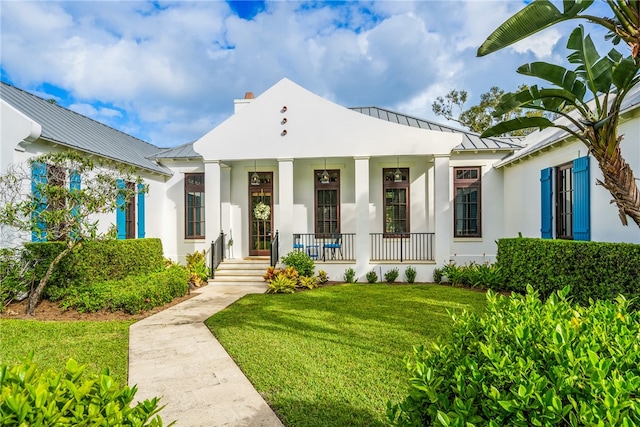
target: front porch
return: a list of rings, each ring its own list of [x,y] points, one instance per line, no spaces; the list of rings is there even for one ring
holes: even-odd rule
[[[434,251],[435,233],[400,233],[396,234],[370,233],[369,238],[368,252],[370,262],[435,262]],[[314,261],[323,262],[341,261],[346,262],[356,262],[357,254],[365,252],[357,250],[355,233],[337,233],[330,235],[319,235],[315,233],[294,233],[293,238],[293,244],[291,249],[307,253]],[[285,253],[290,252],[284,248],[280,248],[278,252]]]

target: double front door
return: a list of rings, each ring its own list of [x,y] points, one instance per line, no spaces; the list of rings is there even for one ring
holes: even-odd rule
[[[253,172],[249,174],[249,236],[249,256],[266,256],[270,255],[273,220],[273,172]]]

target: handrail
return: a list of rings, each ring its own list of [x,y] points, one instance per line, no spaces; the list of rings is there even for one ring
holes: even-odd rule
[[[224,233],[225,232],[221,231],[217,239],[211,243],[211,257],[210,278],[214,280],[215,274],[215,270],[224,259],[224,244],[225,238]]]
[[[276,229],[274,238],[271,240],[270,257],[270,266],[275,267],[276,267],[277,264],[279,260],[279,233]]]

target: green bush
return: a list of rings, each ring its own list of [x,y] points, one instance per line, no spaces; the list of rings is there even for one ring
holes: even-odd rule
[[[149,310],[155,307],[160,306],[172,301],[176,297],[184,296],[188,291],[188,284],[189,276],[185,267],[174,265],[163,271],[146,275],[130,276],[123,279],[89,283],[85,285],[67,288],[64,294],[60,295],[62,309],[74,309],[80,312],[93,312],[103,309],[107,309],[111,311],[122,311],[132,314],[136,314],[143,310]]]
[[[309,277],[303,276],[299,279],[298,287],[304,288],[311,289],[317,288],[318,284],[318,279],[314,276]]]
[[[377,283],[378,279],[377,272],[376,274],[375,270],[372,270],[367,273],[366,274],[366,279],[369,284]]]
[[[434,283],[440,284],[442,281],[443,273],[443,269],[441,268],[434,268],[433,275],[433,279]]]
[[[319,270],[317,275],[318,283],[322,285],[326,284],[329,280],[329,278],[325,270]]]
[[[572,305],[568,300],[569,287],[551,295],[545,303],[541,302],[538,292],[528,287],[526,296],[515,294],[508,298],[487,292],[487,311],[481,316],[466,312],[455,317],[450,342],[437,344],[430,351],[420,347],[414,349],[414,358],[405,360],[411,376],[409,396],[401,403],[388,405],[389,420],[400,426],[432,425],[437,426],[520,426],[551,425],[582,426],[611,425],[630,426],[640,424],[640,345],[640,313],[629,310],[629,303],[622,295],[614,301],[598,301],[589,306]]]
[[[45,292],[46,297],[51,287],[64,287],[102,280],[120,279],[130,275],[148,274],[160,271],[164,268],[164,260],[161,239],[149,239],[103,240],[82,243],[81,247],[63,258],[54,271]],[[53,258],[63,250],[65,244],[61,242],[25,243],[25,256],[27,260],[34,263],[36,280],[41,280]]]
[[[269,286],[266,293],[294,293],[297,285],[297,282],[283,274],[280,274],[270,281]]]
[[[408,266],[405,270],[405,276],[407,283],[414,283],[417,275],[417,273],[416,269],[411,266]]]
[[[76,426],[80,425],[105,426],[141,426],[159,427],[163,425],[161,417],[157,414],[162,408],[158,406],[159,397],[132,405],[137,389],[126,386],[121,387],[110,377],[108,368],[99,375],[84,374],[85,366],[79,366],[72,358],[67,362],[65,371],[60,373],[49,370],[42,370],[32,360],[33,352],[22,363],[12,366],[0,365],[0,426]]]
[[[206,266],[205,250],[197,251],[191,254],[186,254],[187,271],[189,275],[189,283],[193,284],[193,285],[198,287],[202,285],[207,282],[210,272],[209,267]]]
[[[19,250],[4,248],[0,250],[0,313],[4,312],[6,306],[22,294],[26,293],[33,281],[33,271],[28,262],[23,259]]]
[[[355,283],[357,280],[355,276],[355,270],[350,267],[345,270],[343,277],[343,278],[346,283]]]
[[[300,276],[309,277],[314,276],[315,267],[314,262],[308,254],[300,251],[291,251],[286,256],[282,257],[282,261],[286,266],[295,268],[298,272]]]
[[[498,240],[497,264],[501,267],[504,277],[504,289],[523,293],[527,284],[531,285],[544,298],[567,285],[571,287],[571,296],[574,302],[587,305],[590,299],[600,299],[613,300],[620,294],[634,301],[633,305],[636,309],[640,303],[640,249],[640,245],[623,243],[583,242],[575,241],[522,238]]]
[[[454,263],[446,264],[439,271],[441,281],[443,275],[448,278],[449,283],[454,286],[465,286],[477,288],[497,290],[503,289],[504,278],[502,268],[495,264],[492,265],[488,263],[479,264],[473,263],[467,265],[459,266]],[[434,271],[434,279],[436,273]]]
[[[393,268],[388,271],[384,273],[384,281],[390,284],[395,282],[399,275],[399,271],[398,268]]]

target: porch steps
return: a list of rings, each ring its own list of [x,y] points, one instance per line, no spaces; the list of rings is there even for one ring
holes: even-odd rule
[[[226,259],[219,265],[215,272],[214,279],[209,279],[209,285],[249,285],[264,284],[266,289],[266,284],[262,278],[269,266],[269,258],[265,257],[252,257],[254,258],[236,259]]]

